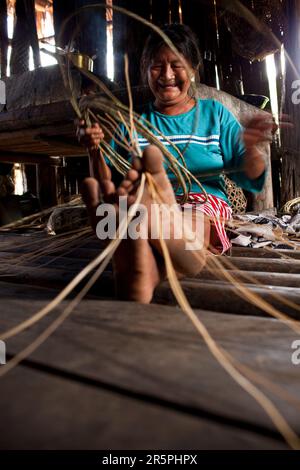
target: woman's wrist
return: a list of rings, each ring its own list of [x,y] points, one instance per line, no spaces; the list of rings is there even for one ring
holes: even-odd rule
[[[99,178],[104,179],[110,179],[111,177],[111,171],[105,160],[105,158],[100,148],[98,147],[90,147],[88,150],[89,156],[90,168],[90,172],[91,176],[93,176],[99,179]]]
[[[244,171],[246,175],[249,179],[256,179],[260,177],[264,172],[266,168],[265,161],[262,152],[256,147],[252,147],[252,148],[247,150],[246,152],[244,164]]]

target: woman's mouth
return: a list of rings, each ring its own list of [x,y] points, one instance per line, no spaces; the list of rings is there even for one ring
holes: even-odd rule
[[[176,83],[165,83],[167,84],[158,83],[159,87],[165,90],[170,90],[175,88],[179,88],[178,87]]]

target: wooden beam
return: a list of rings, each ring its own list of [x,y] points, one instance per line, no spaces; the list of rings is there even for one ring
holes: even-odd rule
[[[226,261],[229,259],[225,257],[219,257],[219,261],[227,267],[227,269],[233,269],[237,268],[244,271],[255,271],[274,272],[281,273],[300,274],[300,260],[286,259],[279,259],[257,258],[235,257],[230,260],[233,266],[228,268]]]
[[[292,287],[300,288],[300,274],[280,273],[272,272],[268,273],[259,271],[249,271],[231,270],[230,274],[236,279],[240,280],[245,283],[252,284],[259,284],[271,286]],[[224,272],[220,270],[214,270],[213,272],[209,270],[204,268],[196,277],[197,279],[208,280],[217,280],[224,279]],[[249,276],[252,280],[245,277],[243,275]]]
[[[32,46],[34,64],[35,68],[40,67],[41,63],[35,15],[35,4],[34,0],[16,0],[16,23],[12,43],[11,66],[11,74],[20,74],[29,70],[29,47]]]
[[[13,163],[36,164],[49,164],[52,166],[61,166],[61,157],[52,157],[48,155],[44,154],[38,154],[38,155],[22,153],[18,153],[6,151],[0,151],[0,161],[7,163]]]
[[[74,111],[70,103],[66,101],[66,102],[53,103],[39,106],[29,106],[27,108],[0,113],[0,137],[2,132],[8,132],[38,127],[39,128],[38,132],[44,133],[46,131],[42,127],[49,128],[49,122],[52,122],[52,128],[58,133],[62,132],[61,125],[68,125],[70,129],[72,125],[74,130],[74,120],[76,116]],[[4,133],[3,138],[6,137]]]
[[[279,258],[286,259],[290,258],[295,259],[300,259],[300,250],[278,249],[262,249],[264,248],[257,249],[238,247],[232,247],[231,252],[232,257],[239,257],[262,258]]]
[[[113,36],[114,58],[115,82],[121,84],[125,82],[124,63],[124,55],[127,50],[127,17],[124,15],[114,10],[113,15]],[[127,0],[114,0],[114,5],[119,7],[126,8]]]
[[[181,285],[186,296],[190,304],[193,308],[202,308],[209,311],[228,313],[240,315],[261,316],[269,316],[262,309],[238,295],[237,290],[229,283],[218,281],[202,280],[185,280],[181,281]],[[257,287],[247,283],[246,285],[250,292],[254,293],[267,302],[282,312],[300,321],[300,312],[288,305],[283,304],[273,297],[275,293],[281,296],[285,299],[299,305],[300,301],[300,288],[283,287],[261,286]],[[155,290],[153,302],[166,305],[177,305],[172,291],[167,283],[163,283]]]
[[[8,42],[7,19],[7,4],[6,0],[0,0],[0,49],[1,53],[0,58],[0,65],[1,73],[0,77],[2,77],[2,78],[6,76],[7,68],[7,62]]]

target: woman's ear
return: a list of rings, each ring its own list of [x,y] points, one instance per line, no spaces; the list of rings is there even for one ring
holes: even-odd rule
[[[190,97],[195,97],[196,92],[197,88],[198,80],[198,71],[194,69],[193,68],[190,78],[190,85],[189,89],[188,94]]]
[[[201,68],[201,64],[199,64],[196,69],[195,72],[195,81],[198,85],[201,81],[201,74],[200,76]]]
[[[199,67],[195,68],[197,69],[193,69],[193,72],[191,76],[191,83],[192,85],[196,85],[200,83],[200,80]]]

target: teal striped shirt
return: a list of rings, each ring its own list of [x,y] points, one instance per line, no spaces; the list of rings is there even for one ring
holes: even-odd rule
[[[207,193],[217,196],[228,202],[222,170],[230,170],[229,177],[241,187],[252,192],[261,192],[265,179],[265,172],[259,178],[252,180],[247,178],[242,169],[245,155],[245,149],[242,138],[242,127],[235,118],[220,102],[209,99],[204,100],[198,99],[195,106],[188,112],[174,116],[163,114],[155,110],[151,103],[145,106],[141,114],[141,120],[145,119],[160,132],[150,129],[153,133],[176,158],[180,163],[181,159],[176,149],[183,153],[186,165],[190,172],[200,180]],[[131,159],[125,150],[119,146],[112,139],[111,144],[113,148],[127,159]],[[142,135],[138,135],[139,144],[142,150],[150,143]],[[167,173],[174,187],[177,186],[174,174],[165,165]],[[198,184],[193,181],[190,192],[198,193],[202,192]],[[128,139],[128,134],[124,125],[120,124],[119,131]],[[177,188],[176,193],[180,194],[181,190]],[[207,176],[212,173],[212,176]]]

